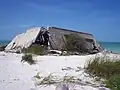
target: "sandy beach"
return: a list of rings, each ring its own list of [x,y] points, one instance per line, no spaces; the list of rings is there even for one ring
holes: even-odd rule
[[[10,53],[0,52],[0,90],[55,90],[55,89],[57,85],[49,85],[45,87],[43,86],[37,86],[35,85],[39,82],[33,78],[37,73],[41,73],[39,74],[44,77],[49,75],[51,74],[60,78],[64,77],[66,75],[71,76],[75,76],[81,80],[81,83],[85,84],[83,85],[75,85],[74,89],[69,89],[72,90],[103,90],[103,89],[101,88],[105,88],[98,85],[100,84],[98,84],[93,82],[91,77],[85,77],[84,68],[86,62],[91,58],[95,57],[96,55],[77,56],[34,56],[34,61],[35,59],[37,63],[33,65],[30,65],[27,63],[26,62],[24,63],[21,62],[22,56],[22,54]],[[87,83],[91,83],[95,84],[93,86]],[[99,55],[103,55],[101,54],[99,53]],[[104,89],[105,90],[107,90],[108,89]],[[73,88],[72,86],[71,88]]]

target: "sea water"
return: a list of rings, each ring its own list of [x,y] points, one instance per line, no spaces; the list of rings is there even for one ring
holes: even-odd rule
[[[11,41],[8,40],[0,40],[0,45],[6,45]]]
[[[120,53],[120,42],[99,42],[100,45],[105,49],[116,53]],[[0,45],[6,45],[11,41],[7,40],[1,40],[0,43]]]
[[[120,53],[120,42],[99,42],[101,46],[105,49],[116,53]]]

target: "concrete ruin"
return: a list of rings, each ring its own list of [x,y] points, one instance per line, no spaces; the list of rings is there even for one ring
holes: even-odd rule
[[[102,51],[103,49],[95,39],[92,34],[81,32],[76,31],[67,29],[60,28],[54,27],[46,27],[48,28],[40,27],[33,27],[35,28],[31,28],[29,29],[25,32],[16,36],[7,46],[5,49],[5,51],[19,51],[17,50],[21,51],[23,48],[27,48],[29,47],[33,44],[37,44],[35,43],[42,45],[46,45],[50,48],[48,49],[55,50],[62,50],[63,47],[65,47],[65,40],[64,35],[74,34],[79,36],[85,39],[86,43],[87,43],[86,46],[88,49],[92,50],[93,48],[93,44],[94,42],[94,46],[97,48],[98,52]],[[46,34],[45,36],[43,35]],[[45,42],[42,41],[44,40]],[[47,43],[49,44],[46,44]]]

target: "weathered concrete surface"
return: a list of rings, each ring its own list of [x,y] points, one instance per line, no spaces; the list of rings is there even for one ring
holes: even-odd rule
[[[32,43],[34,43],[37,38],[38,34],[39,36],[40,28],[36,27],[35,28],[29,29],[25,32],[16,36],[7,46],[5,49],[7,51],[13,50],[14,51],[20,50],[24,48],[28,48]]]
[[[53,43],[51,43],[53,47],[53,49],[60,49],[64,46],[65,42],[64,44],[64,38],[63,40],[64,35],[69,34],[75,34],[79,36],[84,38],[86,41],[87,42],[86,47],[88,47],[88,49],[92,49],[93,47],[92,46],[92,42],[94,42],[96,47],[100,50],[98,51],[102,51],[103,50],[101,46],[100,47],[99,42],[98,44],[95,38],[94,38],[92,34],[81,32],[71,30],[65,29],[54,27],[49,27],[49,29],[48,29],[52,38],[52,40],[50,37],[50,41]]]
[[[51,49],[56,50],[61,50],[64,46],[65,48],[65,42],[64,35],[71,34],[75,34],[85,39],[86,43],[85,47],[86,47],[90,50],[92,50],[93,49],[92,42],[96,43],[95,44],[95,45],[99,51],[99,52],[103,50],[100,46],[95,39],[92,34],[86,33],[75,31],[70,30],[66,29],[59,28],[55,27],[50,27],[46,28],[42,27],[33,27],[35,28],[31,28],[29,29],[25,32],[16,36],[7,46],[5,49],[7,51],[12,51],[10,50],[15,51],[20,50],[24,48],[27,48],[32,45],[36,41],[40,34],[41,29],[42,30],[44,31],[48,30],[50,35],[49,39],[50,47]]]

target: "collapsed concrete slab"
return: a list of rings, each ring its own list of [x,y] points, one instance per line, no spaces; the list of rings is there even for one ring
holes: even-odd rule
[[[34,43],[40,31],[40,28],[33,28],[31,29],[30,29],[23,33],[18,35],[9,43],[5,49],[5,51],[15,51],[20,50],[24,48],[28,48],[32,43]]]
[[[57,50],[62,50],[64,48],[66,50],[67,50],[66,47],[67,49],[66,44],[65,35],[69,35],[72,34],[77,35],[83,38],[84,38],[85,42],[86,42],[85,46],[88,50],[92,50],[95,46],[97,48],[97,52],[99,52],[103,50],[103,49],[95,39],[92,34],[81,32],[71,30],[67,29],[60,28],[54,27],[50,27],[46,28],[42,27],[33,27],[35,28],[31,28],[29,29],[25,32],[16,36],[7,46],[5,49],[5,51],[21,51],[22,49],[30,47],[33,44],[46,45],[46,46],[50,48],[48,49]],[[94,46],[93,44],[94,42]]]

